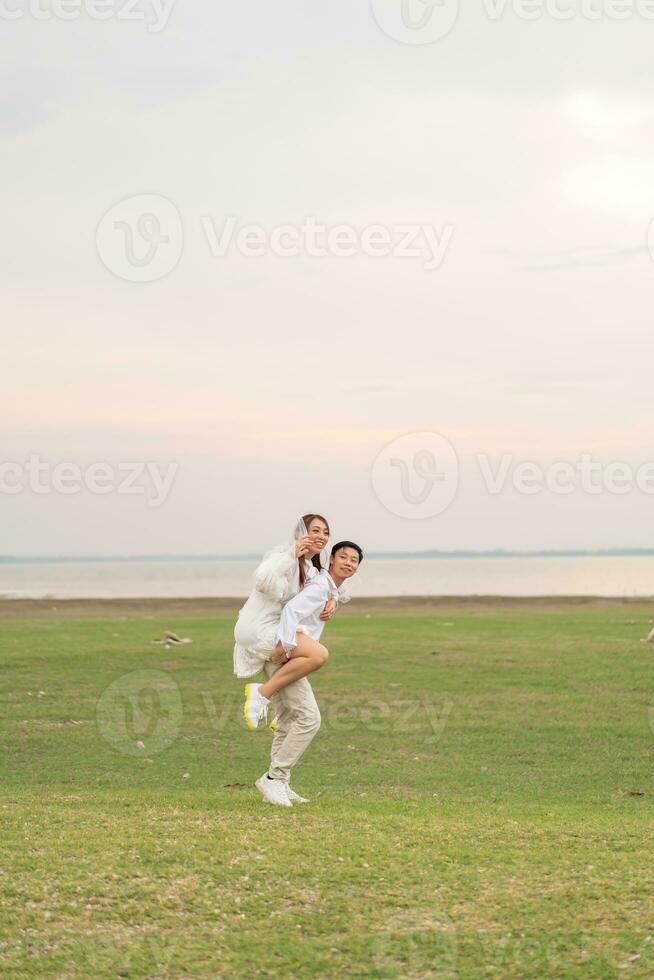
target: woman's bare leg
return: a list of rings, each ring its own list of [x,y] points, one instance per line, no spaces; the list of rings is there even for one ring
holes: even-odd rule
[[[290,660],[282,665],[269,680],[259,686],[259,693],[267,698],[271,698],[273,694],[297,680],[322,667],[328,658],[328,651],[324,646],[299,631],[296,636],[297,645],[292,652]],[[277,644],[277,652],[282,650],[281,644]]]

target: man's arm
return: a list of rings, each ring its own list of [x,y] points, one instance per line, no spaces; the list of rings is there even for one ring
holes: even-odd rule
[[[319,610],[323,609],[328,597],[329,591],[328,584],[316,576],[293,598],[283,608],[278,634],[278,638],[288,656],[297,645],[296,638],[297,627],[305,620]]]
[[[320,616],[321,621],[329,621],[335,613],[338,606],[338,598],[330,595],[324,608]]]

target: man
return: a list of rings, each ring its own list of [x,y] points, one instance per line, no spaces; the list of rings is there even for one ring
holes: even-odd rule
[[[293,656],[298,648],[298,633],[302,638],[302,646],[310,646],[309,640],[321,650],[312,654],[313,670],[325,664],[329,653],[319,642],[325,623],[320,617],[326,602],[346,580],[355,574],[363,557],[362,548],[350,541],[340,541],[331,550],[329,569],[319,573],[284,607],[277,636],[277,646],[271,660],[265,663],[264,668],[269,680],[265,685],[247,685],[254,689],[245,705],[252,719],[257,723],[271,699],[277,715],[277,725],[272,744],[270,769],[254,783],[267,802],[288,807],[295,802],[310,802],[299,795],[290,788],[290,773],[317,733],[321,722],[320,712],[307,675],[305,658]],[[275,685],[274,676],[281,664],[286,664],[285,675],[297,668],[298,678],[287,681],[285,686]],[[272,683],[274,689],[269,699],[259,694],[258,687],[267,687]]]

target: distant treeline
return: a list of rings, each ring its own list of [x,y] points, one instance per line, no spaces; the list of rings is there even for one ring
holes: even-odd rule
[[[580,557],[654,557],[654,548],[625,548],[623,549],[609,549],[587,550],[580,549],[520,551],[498,549],[485,551],[477,550],[458,550],[448,551],[432,550],[416,552],[367,552],[365,557],[378,559],[471,558],[527,558],[538,557],[547,558]],[[0,556],[0,564],[77,563],[139,562],[183,562],[206,561],[254,561],[260,559],[261,554],[218,554],[200,555],[130,555],[100,556],[96,555],[80,556]]]

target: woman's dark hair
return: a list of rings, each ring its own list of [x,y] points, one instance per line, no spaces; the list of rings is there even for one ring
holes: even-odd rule
[[[322,521],[326,525],[328,536],[330,532],[329,524],[321,514],[307,514],[301,517],[308,532],[311,523],[316,519]],[[298,558],[299,576],[299,581],[300,589],[302,589],[305,583],[305,579],[304,558]],[[310,560],[318,572],[322,570],[319,555],[314,555]]]
[[[363,561],[363,552],[360,546],[351,541],[345,540],[335,543],[331,550],[331,555],[334,556],[336,552],[344,548],[350,548],[356,551],[359,556],[359,562]]]

